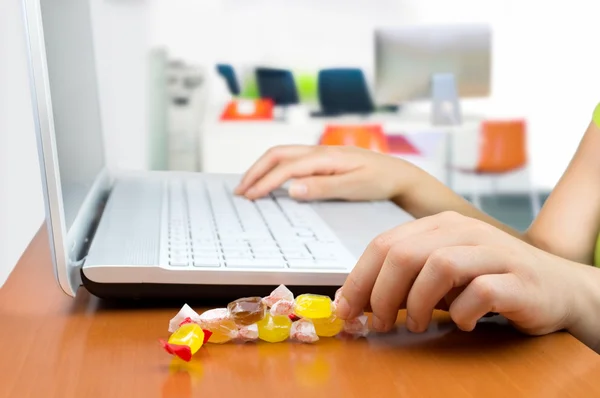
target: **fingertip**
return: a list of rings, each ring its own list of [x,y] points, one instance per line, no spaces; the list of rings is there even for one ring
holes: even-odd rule
[[[351,308],[346,298],[342,296],[341,296],[338,301],[336,308],[336,314],[340,319],[345,320],[349,319],[349,316],[351,312]]]
[[[302,199],[302,198],[306,198],[308,193],[308,188],[306,184],[295,182],[290,185],[290,186],[288,190],[289,195],[293,198]]]

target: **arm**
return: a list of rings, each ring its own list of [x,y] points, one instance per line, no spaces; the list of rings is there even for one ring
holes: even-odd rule
[[[591,123],[584,136],[574,157],[567,170],[546,202],[539,215],[526,232],[522,233],[502,223],[471,205],[471,203],[455,193],[443,184],[420,169],[415,170],[414,173],[423,173],[414,178],[415,183],[401,195],[394,197],[393,201],[416,218],[426,217],[445,211],[454,211],[463,215],[486,222],[534,246],[567,259],[586,264],[592,263],[600,225],[600,128],[595,123]],[[595,118],[600,120],[600,104],[596,109]]]
[[[592,264],[600,225],[600,129],[595,123],[591,123],[584,136],[575,155],[566,171],[548,199],[540,213],[526,233],[527,239],[537,247],[567,259],[586,264]]]
[[[492,225],[520,239],[526,240],[526,237],[518,231],[502,223],[474,206],[467,200],[433,177],[426,172],[415,166],[413,172],[415,173],[413,186],[407,188],[405,193],[392,198],[393,202],[417,219],[437,214],[446,211],[453,211],[468,217],[480,220]]]
[[[600,323],[600,318],[598,314],[600,311],[600,281],[600,269],[596,267],[586,266],[581,266],[577,298],[575,304],[573,313],[571,315],[572,318],[567,331],[583,343],[598,353],[600,353]]]

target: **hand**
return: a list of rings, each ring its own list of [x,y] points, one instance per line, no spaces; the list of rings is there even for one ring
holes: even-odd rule
[[[389,199],[406,190],[412,181],[416,181],[416,175],[420,170],[411,164],[400,159],[356,147],[328,146],[296,146],[277,146],[266,152],[247,172],[234,193],[255,199],[266,195],[273,190],[278,188],[289,180],[294,179],[289,190],[290,196],[301,200],[334,199],[358,201],[363,200],[380,200]]]
[[[446,309],[459,328],[465,331],[473,330],[478,320],[491,311],[505,316],[518,330],[535,335],[546,334],[569,327],[573,321],[574,297],[581,283],[583,265],[572,263],[544,252],[486,223],[450,212],[446,212],[407,223],[382,234],[372,241],[349,276],[341,291],[342,298],[338,306],[338,315],[344,319],[355,317],[366,308],[371,308],[373,315],[373,329],[384,332],[390,330],[396,321],[398,309],[407,309],[406,327],[413,332],[424,332],[430,323],[434,309]]]

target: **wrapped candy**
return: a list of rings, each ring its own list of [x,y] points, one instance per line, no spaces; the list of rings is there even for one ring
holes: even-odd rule
[[[248,298],[242,298],[229,303],[227,308],[230,318],[237,324],[243,326],[249,326],[263,319],[266,313],[267,308],[261,297],[252,297]]]
[[[292,325],[292,320],[287,316],[274,316],[267,314],[263,319],[257,322],[259,339],[267,342],[274,343],[285,341],[289,338]]]
[[[293,315],[294,307],[294,301],[292,300],[282,299],[274,304],[269,311],[272,316],[282,315],[287,316]]]
[[[285,285],[280,285],[268,296],[263,299],[264,303],[270,308],[274,306],[276,302],[283,300],[290,301],[294,302],[294,295]]]
[[[241,342],[250,342],[258,340],[259,336],[259,333],[258,324],[252,324],[252,325],[241,327],[239,330],[237,340]]]
[[[189,318],[186,318],[179,326],[170,337],[168,341],[160,340],[163,347],[169,354],[174,355],[185,361],[190,361],[192,357],[211,336],[211,332],[203,329]]]
[[[227,308],[219,308],[206,311],[199,316],[198,321],[204,328],[212,332],[212,335],[208,341],[210,343],[218,343],[216,344],[225,343],[233,340],[238,337],[239,329],[236,323],[231,317]]]
[[[288,340],[304,343],[314,343],[323,337],[349,336],[354,337],[365,337],[369,333],[366,315],[344,321],[336,316],[336,308],[341,296],[341,289],[337,291],[333,300],[328,296],[312,294],[303,294],[296,297],[285,285],[280,285],[267,297],[253,297],[241,298],[228,304],[226,308],[211,309],[199,315],[186,304],[169,322],[169,331],[173,333],[168,342],[162,342],[166,351],[183,359],[190,358],[205,343],[220,344],[230,342],[253,342],[259,340],[270,343],[276,343]]]
[[[364,314],[353,319],[351,319],[346,321],[343,330],[345,334],[356,337],[365,337],[369,334],[368,323],[368,317]]]
[[[296,298],[294,306],[294,314],[302,318],[315,319],[331,318],[334,308],[333,303],[330,297],[328,296],[309,294],[303,294]]]
[[[319,340],[315,327],[312,321],[308,319],[300,319],[292,324],[290,331],[290,338],[299,342],[304,343],[313,343]]]
[[[171,333],[175,332],[185,320],[189,318],[192,322],[198,323],[200,317],[192,308],[185,304],[175,316],[171,319],[169,323],[169,327],[168,331]]]

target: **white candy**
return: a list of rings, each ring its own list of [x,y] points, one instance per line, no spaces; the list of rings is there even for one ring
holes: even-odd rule
[[[282,315],[287,316],[293,313],[294,304],[294,300],[278,300],[270,309],[270,314],[271,316],[275,316]]]
[[[368,323],[368,316],[364,315],[359,316],[359,317],[345,321],[344,327],[343,331],[347,334],[357,337],[365,337],[369,334]]]
[[[314,325],[311,320],[305,319],[301,319],[292,323],[290,331],[290,338],[299,342],[306,343],[313,343],[319,340]]]
[[[281,300],[285,300],[292,301],[294,300],[294,296],[292,292],[284,285],[280,285],[267,297],[263,298],[263,302],[270,308],[277,302]]]
[[[242,327],[239,329],[237,339],[243,342],[246,342],[255,341],[259,338],[258,326],[257,324],[253,324],[248,326]]]
[[[170,320],[169,325],[168,331],[171,333],[175,332],[179,327],[182,322],[187,318],[190,318],[194,323],[199,323],[200,316],[188,305],[186,303],[175,316]]]

